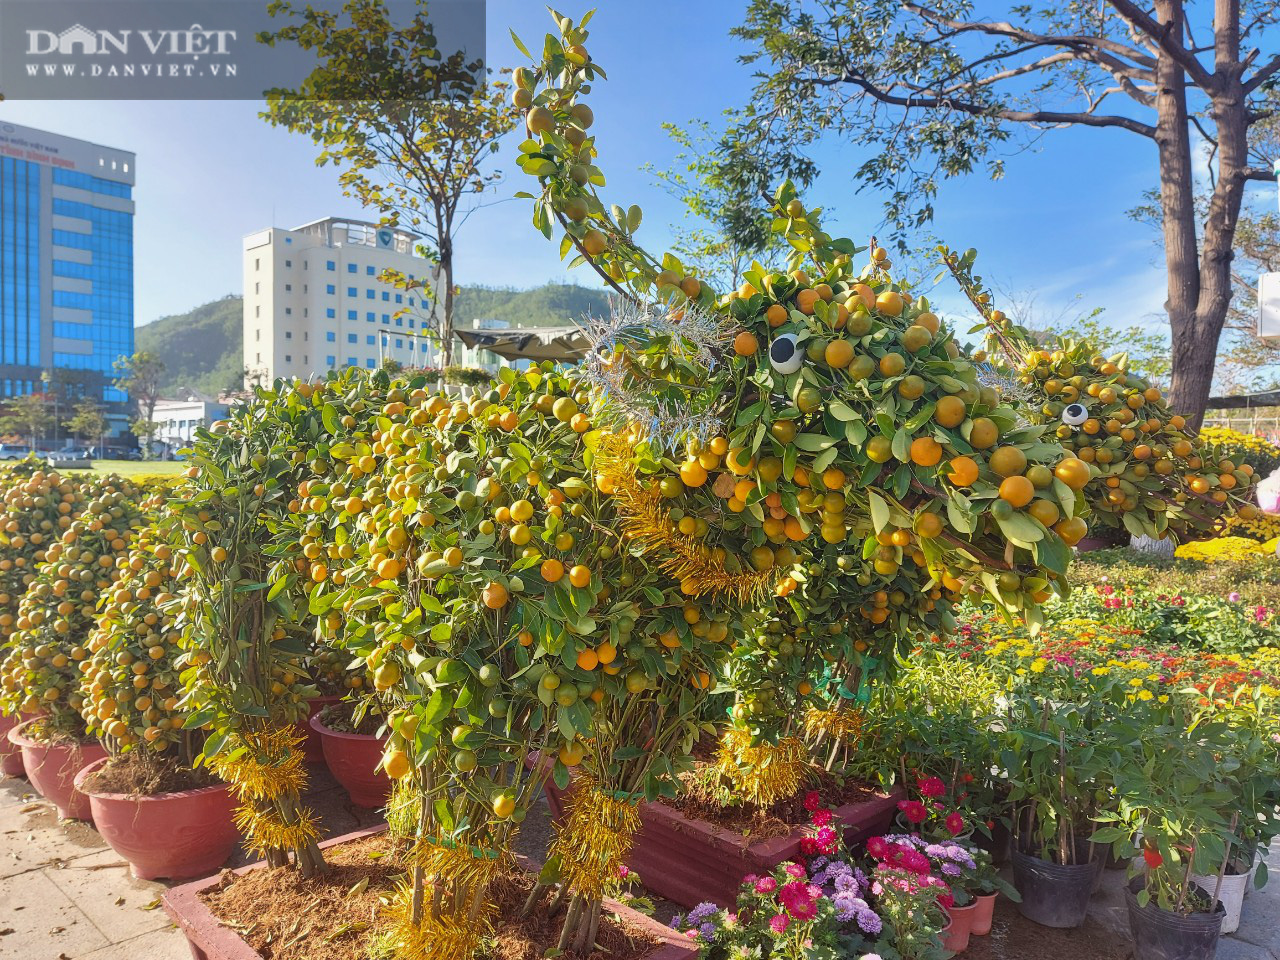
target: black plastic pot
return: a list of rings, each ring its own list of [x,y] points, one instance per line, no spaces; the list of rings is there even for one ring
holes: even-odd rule
[[[1075,928],[1083,923],[1096,878],[1101,870],[1101,861],[1094,861],[1078,865],[1061,865],[1024,854],[1014,849],[1011,856],[1015,887],[1022,898],[1017,907],[1022,915],[1033,922],[1052,928]]]
[[[1011,837],[1009,829],[1002,820],[996,820],[991,830],[991,836],[988,837],[980,831],[973,833],[972,842],[977,846],[990,854],[994,866],[999,867],[1008,862],[1011,846]]]
[[[1135,960],[1211,960],[1215,955],[1225,912],[1221,903],[1217,903],[1212,913],[1197,912],[1186,916],[1161,909],[1150,901],[1144,908],[1138,905],[1136,892],[1141,889],[1143,879],[1137,876],[1126,889],[1126,901],[1130,926],[1135,943]],[[1204,901],[1210,900],[1210,893],[1201,891]]]

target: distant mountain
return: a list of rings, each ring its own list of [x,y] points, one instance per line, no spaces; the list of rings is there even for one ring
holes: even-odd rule
[[[194,389],[211,396],[228,389],[242,389],[243,382],[243,298],[237,295],[229,295],[221,299],[196,307],[187,313],[163,317],[135,329],[135,349],[148,351],[160,357],[166,365],[161,394],[171,397],[178,387]]]
[[[604,316],[609,312],[609,296],[605,291],[569,284],[551,284],[527,290],[518,290],[509,288],[463,287],[455,303],[455,315],[459,324],[468,325],[476,319],[494,319],[507,322],[511,327],[560,326],[583,320],[587,315]]]
[[[224,390],[241,388],[243,383],[243,297],[230,295],[197,307],[186,313],[163,317],[135,329],[135,349],[154,353],[164,361],[166,369],[161,392],[170,396],[181,386],[213,396]],[[575,285],[553,283],[527,290],[506,288],[462,287],[455,303],[455,315],[459,325],[470,326],[475,320],[492,319],[506,322],[513,327],[564,326],[583,319],[588,315],[604,316],[609,311],[609,297],[605,292]]]

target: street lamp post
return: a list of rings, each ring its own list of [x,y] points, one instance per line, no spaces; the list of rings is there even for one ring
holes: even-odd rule
[[[56,391],[53,394],[54,401],[53,446],[57,450],[58,430],[60,417],[59,408],[59,398]],[[46,395],[50,392],[54,379],[49,369],[41,372],[41,379]]]

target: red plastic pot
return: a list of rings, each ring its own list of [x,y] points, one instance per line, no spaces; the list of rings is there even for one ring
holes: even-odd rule
[[[781,863],[798,858],[804,829],[798,828],[788,835],[757,841],[701,820],[689,818],[659,801],[640,804],[641,826],[626,862],[650,891],[688,908],[709,900],[725,908],[735,904],[742,879],[749,874],[769,874]],[[888,829],[904,793],[896,789],[888,794],[879,794],[867,800],[844,805],[834,810],[835,817],[843,824],[846,843],[851,846]],[[560,819],[566,795],[548,777],[544,788],[552,818]]]
[[[39,718],[22,722],[8,732],[9,741],[20,748],[26,775],[37,792],[54,804],[63,819],[92,820],[89,798],[75,788],[74,779],[83,767],[106,756],[106,750],[97,742],[48,744],[28,737],[25,733]]]
[[[387,739],[369,735],[350,734],[333,730],[325,726],[318,715],[311,719],[309,726],[320,735],[325,763],[334,777],[347,791],[354,805],[377,809],[385,805],[391,791],[391,780],[379,768]]]
[[[224,926],[200,898],[201,893],[219,883],[220,877],[214,876],[172,888],[163,895],[163,905],[166,912],[187,937],[193,960],[261,960],[261,956],[234,931]],[[631,927],[642,929],[661,942],[644,960],[694,960],[699,952],[686,938],[652,918],[631,909],[620,903],[606,899],[604,905],[605,912],[617,914]],[[370,836],[387,830],[384,824],[328,840],[320,844],[322,850]],[[239,874],[266,867],[263,861],[235,870]],[[537,868],[522,857],[517,857],[518,863],[532,871]]]
[[[75,777],[75,787],[88,796],[95,826],[112,849],[129,862],[134,876],[143,879],[189,880],[216,872],[234,852],[240,838],[233,819],[235,804],[228,785],[222,784],[200,789],[147,796],[135,796],[84,789],[85,780],[106,763],[105,758],[84,768]]]
[[[7,736],[8,732],[26,720],[31,718],[20,713],[9,716],[0,715],[0,775],[8,777],[24,777],[24,766],[20,747],[12,743]]]
[[[968,948],[972,921],[977,908],[976,903],[971,903],[962,907],[952,906],[948,911],[950,921],[941,934],[943,947],[947,950],[959,954]]]
[[[983,895],[976,895],[974,903],[975,909],[971,918],[970,933],[976,936],[984,936],[989,934],[992,926],[995,903],[998,897],[998,893]]]
[[[318,696],[308,702],[308,721],[297,724],[298,732],[305,738],[303,744],[305,763],[310,764],[319,764],[324,762],[324,756],[321,735],[311,726],[310,722],[320,710],[327,706],[340,701],[342,697],[336,696]]]

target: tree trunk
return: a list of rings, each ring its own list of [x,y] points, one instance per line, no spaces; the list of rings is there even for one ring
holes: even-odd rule
[[[436,280],[444,284],[444,297],[436,301],[443,307],[438,327],[441,353],[441,367],[451,366],[453,362],[454,330],[454,291],[452,261],[452,240],[446,235],[441,235],[439,245],[439,274]]]
[[[1239,0],[1215,0],[1215,69],[1210,113],[1217,130],[1217,176],[1204,225],[1198,300],[1192,324],[1185,330],[1173,329],[1173,388],[1170,399],[1194,429],[1199,429],[1210,394],[1218,345],[1232,298],[1231,266],[1235,234],[1246,183],[1245,172],[1249,164],[1247,104],[1241,82],[1244,67],[1239,58]]]
[[[1194,188],[1186,94],[1186,78],[1182,66],[1162,50],[1158,56],[1155,72],[1157,121],[1155,138],[1159,154],[1160,196],[1167,271],[1167,297],[1165,305],[1171,327],[1172,351],[1172,383],[1169,400],[1172,406],[1198,425],[1211,378],[1216,339],[1208,359],[1207,377],[1202,357],[1203,339],[1195,336],[1200,277],[1194,206]],[[1185,33],[1181,0],[1158,0],[1155,6],[1158,21],[1173,36],[1180,37]],[[1201,412],[1193,418],[1197,406],[1193,400],[1204,389],[1198,408]]]

